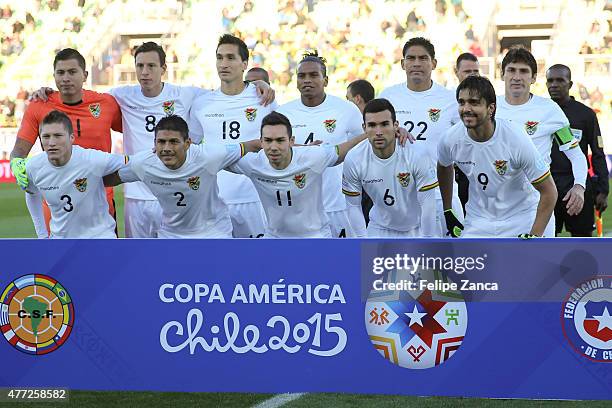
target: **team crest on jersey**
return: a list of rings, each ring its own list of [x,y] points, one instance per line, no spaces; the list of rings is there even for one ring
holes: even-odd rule
[[[592,361],[612,363],[612,276],[594,276],[580,284],[570,292],[562,305],[561,316],[561,323],[565,337],[576,352]]]
[[[430,120],[433,122],[437,122],[439,120],[440,116],[441,110],[436,108],[430,108],[428,112]]]
[[[494,163],[495,169],[497,173],[501,176],[503,176],[506,174],[507,170],[507,161],[505,160],[496,160]]]
[[[100,103],[93,103],[88,106],[90,112],[93,117],[97,119],[100,116],[101,112],[101,107]]]
[[[402,187],[408,187],[410,179],[410,173],[406,172],[401,172],[403,173],[398,173],[396,176],[399,182]]]
[[[327,132],[332,133],[335,131],[336,127],[336,119],[328,119],[323,122],[324,126],[327,131]]]
[[[257,108],[246,108],[245,111],[245,115],[247,120],[252,122],[253,121],[256,119]]]
[[[81,192],[85,192],[87,187],[87,178],[82,178],[80,179],[76,179],[73,183],[78,191]]]
[[[200,186],[200,177],[198,176],[193,176],[195,177],[190,177],[187,181],[187,182],[189,186],[192,190],[198,190]]]
[[[539,122],[535,121],[527,121],[525,124],[525,129],[528,134],[530,136],[535,134],[537,130]]]
[[[306,175],[305,173],[301,173],[294,176],[293,180],[295,184],[299,189],[303,189],[305,187],[306,179]]]
[[[167,115],[173,115],[175,112],[175,101],[173,100],[169,101],[167,101],[163,102],[163,105],[162,105],[164,113]]]

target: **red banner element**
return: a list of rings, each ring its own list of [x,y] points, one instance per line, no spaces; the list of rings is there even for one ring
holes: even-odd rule
[[[10,161],[8,160],[0,160],[0,183],[15,183],[15,179],[11,171],[10,166]]]

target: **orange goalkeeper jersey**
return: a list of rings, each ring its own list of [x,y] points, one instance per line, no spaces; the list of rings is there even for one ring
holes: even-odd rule
[[[75,138],[75,144],[85,148],[91,148],[111,153],[111,129],[122,133],[122,118],[120,108],[113,96],[83,89],[83,101],[76,104],[66,104],[61,101],[60,94],[56,91],[48,96],[48,102],[33,101],[26,108],[17,137],[34,144],[39,135],[39,126],[45,116],[52,110],[58,110],[67,114],[72,122]]]

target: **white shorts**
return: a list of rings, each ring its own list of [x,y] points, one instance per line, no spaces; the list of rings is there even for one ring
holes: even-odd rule
[[[381,227],[370,222],[366,229],[367,233],[367,237],[372,238],[407,238],[420,237],[420,231],[418,227],[415,228],[409,231],[397,231]]]
[[[350,224],[348,214],[348,210],[343,210],[326,212],[327,217],[331,232],[333,238],[339,238],[354,237],[356,236]]]
[[[232,234],[234,238],[260,238],[264,236],[267,225],[265,213],[260,202],[251,202],[249,203],[228,204],[229,212],[233,229]]]
[[[198,238],[209,239],[228,238],[232,238],[232,223],[228,216],[217,221],[211,228],[204,231],[192,232],[178,231],[176,232],[164,230],[162,226],[157,233],[157,238],[169,238],[173,239],[180,238]]]
[[[125,234],[126,238],[156,238],[159,230],[162,218],[162,209],[157,200],[142,200],[125,198],[124,206],[125,228]]]
[[[530,232],[535,218],[535,210],[531,213],[522,213],[512,218],[501,221],[497,221],[476,217],[467,217],[465,221],[465,228],[461,236],[463,238],[516,238],[521,234],[525,234]],[[546,227],[544,237],[555,237],[555,222],[553,217]]]

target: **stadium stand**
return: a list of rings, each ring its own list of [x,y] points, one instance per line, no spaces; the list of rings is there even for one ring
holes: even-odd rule
[[[378,89],[405,79],[399,63],[402,44],[410,37],[420,35],[430,38],[436,46],[438,66],[434,73],[434,80],[448,87],[456,86],[452,65],[458,53],[470,51],[480,56],[481,72],[493,79],[498,92],[502,91],[499,75],[499,62],[506,48],[514,43],[526,43],[538,58],[539,74],[543,75],[546,67],[556,63],[564,63],[572,68],[575,84],[573,95],[599,111],[604,135],[610,134],[612,85],[608,79],[612,74],[611,0],[570,1],[532,0],[481,2],[477,0],[358,0],[290,0],[228,1],[224,2],[153,0],[138,3],[119,0],[81,1],[77,0],[19,1],[0,0],[1,37],[0,58],[0,80],[5,85],[0,93],[0,127],[12,127],[18,124],[28,91],[53,82],[49,65],[56,50],[68,46],[76,47],[87,57],[90,74],[88,87],[100,90],[112,86],[136,82],[130,50],[144,40],[160,41],[169,55],[167,81],[213,88],[218,84],[213,58],[217,37],[226,31],[243,38],[251,50],[250,66],[260,66],[268,70],[280,101],[297,97],[295,73],[296,63],[305,49],[316,48],[328,61],[330,81],[327,92],[343,96],[346,84],[355,79],[366,78]],[[533,91],[541,95],[548,96],[541,76]]]

